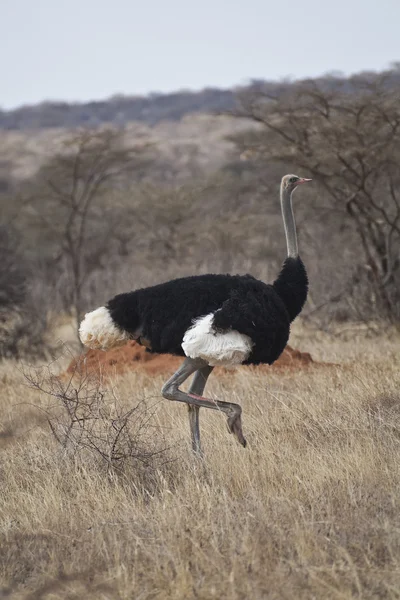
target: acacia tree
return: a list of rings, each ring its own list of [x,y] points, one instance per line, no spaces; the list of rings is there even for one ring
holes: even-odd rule
[[[309,81],[286,87],[276,96],[263,92],[262,88],[245,93],[239,98],[240,106],[235,115],[252,119],[261,125],[260,129],[234,138],[240,150],[258,156],[264,163],[277,164],[289,170],[299,170],[316,179],[331,210],[346,222],[351,223],[358,237],[360,252],[352,282],[368,282],[366,304],[386,318],[397,321],[400,317],[400,170],[400,106],[398,100],[398,84],[394,85],[389,73],[382,76],[359,78],[352,81],[350,87],[348,80],[328,86]]]
[[[125,147],[120,131],[109,129],[95,131],[83,130],[63,144],[62,151],[55,155],[51,161],[41,169],[37,177],[38,189],[33,200],[45,233],[53,238],[58,249],[55,260],[60,269],[65,269],[67,275],[63,292],[65,307],[72,309],[78,326],[84,310],[84,292],[92,274],[103,268],[103,260],[111,251],[113,245],[124,247],[128,238],[132,238],[132,220],[127,221],[127,212],[113,202],[113,195],[123,184],[123,178],[129,171],[129,177],[139,176],[148,160],[147,146],[135,147]]]

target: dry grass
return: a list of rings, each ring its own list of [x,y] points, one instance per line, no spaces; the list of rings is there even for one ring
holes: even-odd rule
[[[360,351],[366,362],[299,372],[260,375],[248,369],[209,380],[209,395],[241,402],[244,413],[244,428],[250,446],[244,451],[228,434],[222,416],[206,410],[200,416],[206,460],[200,461],[190,454],[186,408],[161,400],[150,424],[155,437],[169,439],[168,462],[154,467],[150,486],[143,473],[132,468],[121,475],[111,476],[94,458],[68,455],[57,445],[40,411],[29,404],[46,406],[47,399],[25,387],[13,363],[4,366],[0,374],[3,392],[0,401],[2,428],[0,436],[2,494],[0,500],[0,597],[22,599],[178,599],[301,599],[400,598],[400,361],[397,354],[399,339],[329,344],[320,337],[317,352],[335,362],[353,358]],[[113,381],[114,396],[128,407],[135,401],[157,402],[162,380],[135,373]]]

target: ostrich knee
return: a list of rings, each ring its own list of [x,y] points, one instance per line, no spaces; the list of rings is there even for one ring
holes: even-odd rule
[[[175,400],[176,392],[178,391],[178,387],[175,383],[166,382],[163,386],[161,391],[163,398],[167,399],[168,400]]]

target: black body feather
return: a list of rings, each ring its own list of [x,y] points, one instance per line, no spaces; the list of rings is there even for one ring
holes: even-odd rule
[[[236,330],[249,336],[255,344],[246,363],[251,364],[266,363],[270,364],[278,358],[286,345],[289,335],[290,323],[301,310],[307,294],[307,278],[303,264],[300,260],[296,265],[287,259],[277,280],[273,285],[268,285],[249,275],[239,276],[209,274],[176,279],[162,284],[118,295],[108,302],[107,307],[116,325],[134,336],[138,333],[150,342],[152,352],[185,355],[181,346],[185,333],[196,318],[215,312],[213,326],[216,331]]]
[[[308,279],[305,267],[300,257],[294,258],[288,257],[284,262],[278,277],[273,285],[274,288],[283,301],[289,314],[291,323],[300,313],[307,299],[308,287]]]

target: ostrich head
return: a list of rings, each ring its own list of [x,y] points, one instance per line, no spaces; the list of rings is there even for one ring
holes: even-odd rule
[[[286,175],[282,178],[282,185],[283,189],[284,189],[290,192],[290,193],[294,191],[299,184],[302,184],[307,182],[312,181],[312,179],[302,178],[296,175],[290,174]]]

